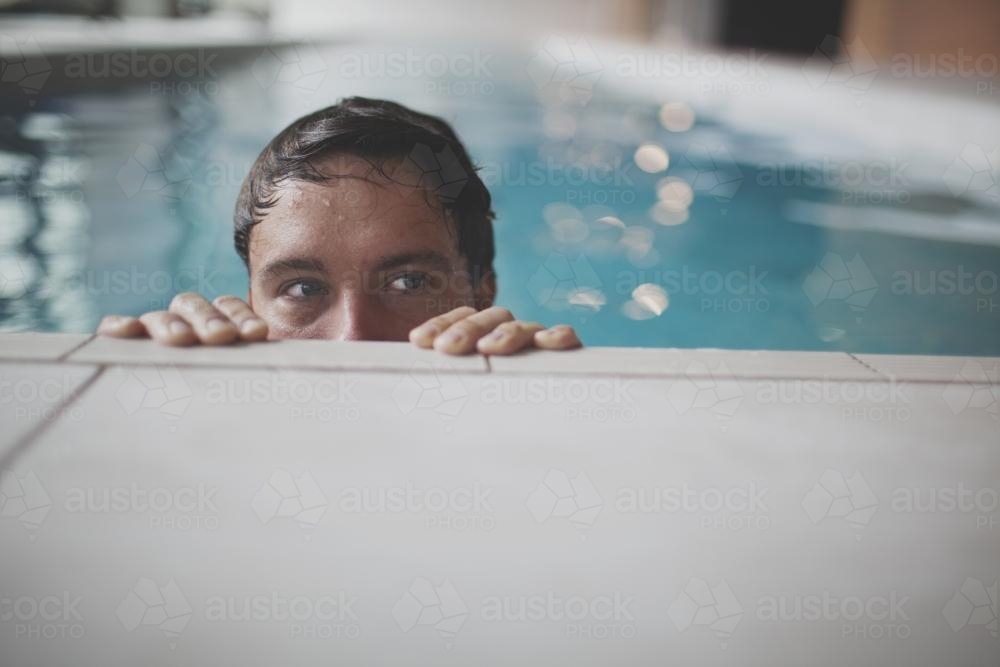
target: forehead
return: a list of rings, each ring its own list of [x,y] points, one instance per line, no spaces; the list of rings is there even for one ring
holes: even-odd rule
[[[298,254],[324,257],[331,260],[362,264],[366,258],[394,251],[435,251],[446,256],[458,256],[457,239],[452,221],[436,199],[425,192],[400,185],[409,181],[399,171],[400,160],[388,160],[381,164],[383,175],[369,161],[353,156],[333,156],[322,161],[316,168],[328,179],[322,182],[289,181],[279,185],[275,192],[276,202],[252,229],[249,249],[251,270],[276,257]]]

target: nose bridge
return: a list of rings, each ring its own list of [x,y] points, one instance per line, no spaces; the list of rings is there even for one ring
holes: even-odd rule
[[[373,306],[365,296],[362,290],[346,290],[340,297],[339,302],[335,311],[337,322],[333,339],[345,341],[374,340],[377,336],[374,330],[374,315],[371,311]]]

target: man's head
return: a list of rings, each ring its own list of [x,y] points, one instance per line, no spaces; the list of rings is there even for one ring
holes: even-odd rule
[[[272,337],[387,340],[405,340],[410,329],[431,317],[462,305],[490,306],[495,292],[491,198],[455,132],[444,121],[386,101],[351,98],[294,121],[271,141],[256,160],[242,187],[235,210],[235,244],[250,273],[251,307],[268,322]]]

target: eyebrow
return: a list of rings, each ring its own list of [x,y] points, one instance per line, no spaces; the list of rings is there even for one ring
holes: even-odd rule
[[[371,270],[380,272],[407,265],[428,264],[445,271],[451,268],[451,262],[444,254],[431,250],[420,250],[400,253],[379,258]],[[293,257],[275,260],[265,265],[259,273],[264,280],[276,277],[289,272],[302,272],[325,273],[324,263],[320,259],[312,257]]]
[[[306,257],[297,257],[276,260],[269,263],[263,267],[260,273],[263,278],[268,279],[289,272],[315,272],[320,273],[324,272],[324,266],[322,261],[318,258]]]
[[[429,264],[434,266],[443,270],[447,270],[451,268],[451,262],[444,254],[431,250],[424,250],[420,251],[405,252],[380,258],[373,267],[375,272],[384,271],[406,265]]]

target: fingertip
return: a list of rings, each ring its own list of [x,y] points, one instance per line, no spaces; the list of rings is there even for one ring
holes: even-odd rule
[[[558,326],[560,340],[565,343],[568,348],[581,346],[582,344],[576,332],[572,327],[565,325]]]
[[[264,320],[253,318],[245,321],[240,325],[239,332],[240,337],[244,340],[250,342],[260,341],[266,339],[269,331],[267,324]]]
[[[448,354],[455,354],[454,347],[448,340],[444,340],[443,336],[435,338],[431,346],[437,352]]]
[[[433,347],[436,351],[452,355],[463,355],[474,349],[474,345],[469,345],[469,340],[466,334],[456,331],[448,331],[436,337],[433,342]]]
[[[508,354],[512,352],[511,347],[516,341],[514,336],[508,333],[500,331],[495,331],[481,338],[476,343],[476,347],[477,351],[483,354],[496,355]]]
[[[190,346],[198,342],[198,338],[192,327],[186,322],[180,319],[172,319],[161,332],[159,336],[155,336],[157,342],[165,345],[177,347],[185,347]]]
[[[202,344],[207,345],[223,345],[228,344],[236,340],[239,335],[239,331],[235,325],[229,320],[218,317],[214,317],[206,321],[199,327],[198,336]]]
[[[421,348],[428,349],[433,346],[434,338],[434,332],[428,327],[421,326],[413,329],[409,332],[409,339],[411,343]]]
[[[478,339],[476,344],[476,348],[479,353],[490,355],[493,354],[499,354],[500,345],[498,341],[490,340],[489,337]]]
[[[558,325],[547,329],[540,331],[535,334],[535,345],[541,349],[558,350],[571,349],[582,346],[574,330],[570,327],[566,325]]]
[[[129,316],[110,315],[103,318],[98,327],[96,333],[103,336],[123,338],[137,337],[145,333],[145,327],[137,318]]]

